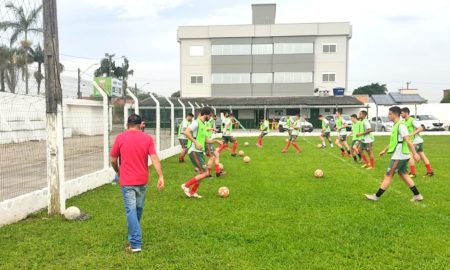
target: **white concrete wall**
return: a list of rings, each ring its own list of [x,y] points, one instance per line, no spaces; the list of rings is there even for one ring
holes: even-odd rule
[[[35,140],[45,140],[46,136],[46,114],[45,101],[44,97],[12,94],[10,93],[0,93],[0,144],[17,143]],[[102,123],[102,101],[96,101],[73,99],[64,99],[63,106],[64,136],[69,137],[79,135],[86,135],[90,136],[103,134]]]
[[[315,39],[314,50],[315,58],[314,81],[314,88],[318,88],[320,90],[329,90],[330,95],[333,95],[332,89],[336,87],[346,87],[347,83],[347,36],[319,36]],[[322,82],[322,73],[336,73],[336,78],[335,82]],[[336,53],[324,53],[322,46],[324,44],[336,44]]]
[[[181,67],[180,68],[181,76],[180,80],[181,86],[181,95],[184,97],[207,97],[211,96],[211,41],[208,39],[188,39],[181,41],[180,46]],[[203,46],[203,56],[190,56],[190,46]],[[191,75],[203,75],[203,84],[191,84]]]

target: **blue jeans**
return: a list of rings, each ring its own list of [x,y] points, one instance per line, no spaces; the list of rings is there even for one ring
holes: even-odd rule
[[[124,202],[128,227],[128,239],[132,248],[141,248],[142,244],[142,235],[141,231],[140,222],[142,215],[147,187],[146,185],[142,186],[121,186],[122,195]]]

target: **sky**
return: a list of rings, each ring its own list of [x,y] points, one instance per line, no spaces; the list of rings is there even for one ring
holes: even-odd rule
[[[90,79],[96,66],[91,66],[99,61],[106,53],[114,53],[117,57],[125,56],[130,60],[131,68],[136,72],[130,79],[131,84],[136,83],[139,88],[167,96],[179,89],[179,45],[176,38],[178,26],[205,25],[251,24],[251,3],[269,3],[267,2],[239,0],[218,1],[184,0],[62,0],[58,2],[59,38],[61,61],[66,67],[65,76],[76,76],[76,68],[82,69],[84,79]],[[442,90],[450,88],[450,1],[444,0],[417,1],[391,0],[366,1],[357,0],[285,0],[268,2],[277,4],[276,23],[337,22],[345,21],[352,23],[353,31],[349,52],[349,90],[374,82],[386,84],[389,91],[394,92],[411,82],[411,88],[419,88],[419,93],[431,102],[438,102],[442,97]],[[116,62],[120,64],[122,59],[118,58]]]

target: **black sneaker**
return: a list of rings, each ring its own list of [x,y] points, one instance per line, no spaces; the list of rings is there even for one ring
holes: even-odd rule
[[[236,157],[238,155],[234,154],[231,154],[232,157]]]
[[[179,163],[184,163],[185,161],[181,159],[179,159]]]
[[[434,176],[434,172],[432,171],[433,172],[428,172],[423,176],[426,177],[430,177]]]
[[[219,172],[221,173],[216,173],[216,177],[218,177],[226,175],[226,172],[224,171]]]

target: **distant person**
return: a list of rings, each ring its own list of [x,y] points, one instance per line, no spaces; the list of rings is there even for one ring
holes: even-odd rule
[[[297,138],[300,134],[301,130],[301,122],[300,115],[298,114],[296,114],[293,122],[291,125],[292,130],[289,136],[289,138],[285,146],[281,152],[283,153],[287,153],[290,146],[291,144],[296,150],[296,152],[297,154],[301,152],[301,150],[297,143],[296,142]]]
[[[342,115],[342,110],[337,109],[336,114],[335,113],[336,119],[336,129],[338,137],[335,141],[336,146],[341,149],[341,156],[344,158],[346,150],[349,157],[351,156],[350,149],[347,142],[347,132],[346,134],[347,123],[343,120]]]
[[[384,148],[380,153],[380,157],[387,153],[392,154],[390,162],[386,173],[379,189],[375,194],[365,194],[365,197],[369,200],[378,201],[391,184],[394,174],[398,173],[399,175],[413,193],[412,202],[422,201],[423,197],[418,190],[414,182],[408,174],[408,161],[412,156],[417,162],[420,158],[415,149],[414,145],[410,140],[410,135],[406,126],[400,119],[401,110],[398,106],[390,107],[388,116],[390,120],[394,122],[390,138],[389,145]]]
[[[263,118],[261,118],[260,126],[260,130],[261,132],[259,136],[258,137],[258,141],[256,145],[258,148],[262,148],[263,146],[263,141],[262,143],[263,137],[265,137],[270,131],[270,125],[268,120]]]
[[[325,148],[326,146],[325,139],[327,139],[329,143],[331,148],[333,148],[333,144],[331,138],[331,130],[329,121],[322,115],[319,115],[319,120],[321,121],[321,125],[322,127],[320,136],[322,144],[322,148]]]
[[[149,177],[148,162],[148,156],[150,156],[153,166],[158,174],[157,189],[162,190],[164,186],[164,179],[159,158],[156,153],[153,138],[140,130],[141,129],[142,119],[139,115],[131,114],[127,121],[127,130],[117,136],[110,152],[111,162],[112,167],[120,178],[119,183],[120,184],[125,208],[128,227],[128,237],[129,245],[126,250],[132,253],[140,252],[142,248],[142,234],[140,222],[142,216]]]
[[[184,134],[184,132],[190,125],[191,124],[194,117],[195,116],[191,113],[188,113],[185,118],[186,119],[183,119],[179,126],[178,131],[178,136],[179,142],[182,148],[182,151],[179,158],[179,162],[181,163],[185,161],[185,157],[187,153],[188,149],[187,148],[188,139],[187,138]]]
[[[373,130],[370,123],[367,118],[367,111],[363,110],[359,112],[359,119],[362,123],[363,131],[357,134],[358,138],[360,136],[364,136],[364,137],[361,144],[360,145],[360,152],[362,155],[365,164],[361,167],[366,167],[370,170],[375,168],[375,161],[373,151],[373,144],[375,140],[373,133],[372,135]],[[366,162],[367,161],[364,154],[364,151],[368,153],[369,157],[370,163]]]

